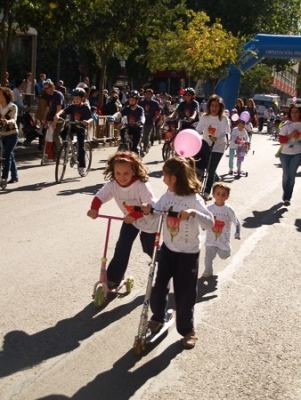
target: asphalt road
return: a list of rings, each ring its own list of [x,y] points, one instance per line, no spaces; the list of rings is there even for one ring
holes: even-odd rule
[[[148,271],[148,258],[142,253],[139,243],[135,243],[128,271],[135,279],[135,289],[129,294],[107,302],[101,310],[95,311],[91,296],[94,283],[98,280],[100,261],[104,245],[105,221],[100,219],[93,221],[85,216],[93,196],[104,182],[102,174],[105,160],[116,149],[108,147],[93,150],[92,170],[86,178],[80,178],[75,170],[67,169],[66,180],[61,185],[54,184],[54,165],[40,166],[38,152],[16,149],[21,180],[0,193],[1,211],[0,252],[1,256],[0,323],[1,348],[0,353],[0,400],[73,399],[83,400],[108,399],[125,400],[260,399],[301,399],[301,274],[300,270],[301,248],[301,167],[298,173],[291,207],[283,207],[281,200],[281,170],[278,159],[273,157],[279,145],[265,135],[254,134],[251,150],[243,163],[249,177],[235,180],[228,174],[228,158],[224,155],[218,171],[232,186],[230,202],[242,221],[242,241],[232,241],[233,254],[227,261],[215,259],[214,276],[208,281],[199,278],[199,292],[195,312],[198,341],[196,347],[189,351],[182,349],[179,336],[174,326],[159,344],[150,348],[140,357],[135,356],[133,346],[138,327]],[[156,143],[145,159],[150,175],[151,184],[157,196],[163,194],[161,146]],[[108,256],[112,255],[120,226],[120,221],[113,221]],[[113,200],[102,208],[102,214],[121,216]],[[203,270],[203,252],[200,263],[200,277]],[[170,304],[174,307],[172,294]]]

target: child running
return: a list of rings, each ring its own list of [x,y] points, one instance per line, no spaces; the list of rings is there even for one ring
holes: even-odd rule
[[[239,145],[242,141],[247,142],[249,142],[249,137],[246,129],[245,128],[245,121],[241,120],[237,120],[237,126],[233,128],[232,133],[231,131],[231,136],[229,148],[229,169],[230,167],[229,174],[233,176],[233,166],[235,153]],[[241,162],[239,158],[237,160],[237,174],[239,175],[241,172]]]
[[[160,250],[157,275],[152,291],[150,304],[153,314],[148,324],[150,330],[154,333],[159,331],[163,325],[167,303],[166,295],[169,291],[169,281],[173,277],[174,291],[176,306],[176,324],[178,333],[184,337],[182,341],[184,348],[190,349],[194,347],[197,339],[194,327],[194,307],[197,296],[197,288],[198,270],[201,241],[201,229],[212,229],[214,222],[213,215],[208,211],[202,198],[199,194],[201,184],[198,180],[195,171],[195,161],[191,158],[174,157],[167,160],[163,167],[163,180],[169,190],[152,206],[158,210],[178,212],[177,217],[166,216],[163,226],[163,242]],[[147,215],[150,211],[150,205],[145,204],[142,208]]]
[[[91,207],[87,214],[91,219],[96,219],[100,208],[103,204],[114,198],[117,204],[125,217],[123,221],[113,257],[108,267],[107,272],[108,286],[111,290],[117,288],[122,280],[126,271],[133,243],[140,230],[143,251],[151,257],[154,246],[155,234],[157,227],[157,219],[150,216],[146,216],[141,212],[136,212],[133,206],[139,206],[143,203],[148,203],[153,204],[155,200],[153,192],[148,182],[149,178],[145,166],[136,154],[132,152],[117,152],[109,157],[107,161],[104,173],[105,180],[110,181],[98,191],[92,202]]]
[[[241,224],[233,208],[228,204],[226,204],[226,200],[229,198],[231,189],[229,185],[221,182],[218,182],[213,185],[213,197],[215,201],[214,203],[208,206],[208,210],[213,214],[215,223],[213,228],[211,230],[207,230],[205,245],[206,250],[205,253],[205,269],[202,278],[210,278],[213,274],[213,261],[217,254],[222,259],[227,259],[231,254],[230,235],[231,237],[231,223],[233,223],[236,228],[234,238],[240,240],[240,230]]]

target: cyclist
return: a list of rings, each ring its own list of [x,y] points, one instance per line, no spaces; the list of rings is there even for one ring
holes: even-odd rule
[[[145,115],[145,123],[143,129],[143,134],[141,142],[143,143],[143,149],[145,153],[148,153],[150,148],[150,140],[151,134],[159,118],[161,113],[160,109],[159,104],[156,100],[153,100],[153,91],[150,87],[145,90],[144,99],[140,100],[139,105],[144,109]],[[152,134],[155,136],[155,133]]]
[[[142,134],[143,129],[143,125],[145,121],[145,117],[144,110],[141,106],[138,105],[139,98],[139,94],[137,90],[133,90],[129,92],[128,99],[128,105],[124,107],[121,111],[114,114],[113,116],[115,119],[119,119],[122,117],[127,117],[128,131],[129,136],[131,136],[132,140],[132,147],[131,151],[132,151],[140,155],[140,151],[139,144]],[[124,143],[125,139],[125,128],[120,130],[121,139]]]
[[[72,91],[73,103],[68,106],[63,110],[59,111],[55,116],[54,120],[57,122],[58,118],[63,115],[70,115],[70,120],[74,122],[75,121],[80,121],[80,125],[72,125],[71,132],[77,134],[78,150],[79,173],[82,177],[86,176],[87,172],[86,173],[85,147],[84,143],[88,125],[93,122],[92,112],[88,105],[84,102],[86,94],[85,90],[82,88],[77,88]],[[63,140],[67,139],[65,138],[66,133],[63,130],[62,133]]]
[[[185,100],[180,103],[176,109],[167,119],[168,120],[178,117],[182,120],[181,130],[189,128],[191,129],[195,129],[193,125],[194,123],[199,121],[199,103],[195,99],[195,91],[192,87],[187,87],[184,92],[184,96]]]

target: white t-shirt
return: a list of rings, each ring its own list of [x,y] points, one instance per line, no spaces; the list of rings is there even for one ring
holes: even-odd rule
[[[284,142],[281,153],[284,154],[292,155],[297,154],[301,152],[301,137],[297,138],[293,138],[289,139],[285,144]],[[286,121],[284,125],[281,128],[279,134],[283,136],[287,136],[293,132],[295,130],[299,130],[297,131],[301,132],[301,122],[296,122]]]
[[[223,153],[225,149],[226,139],[226,134],[229,128],[227,116],[222,116],[221,121],[218,116],[204,115],[200,117],[200,120],[196,128],[197,132],[201,134],[203,133],[203,139],[207,142],[210,147],[213,142],[211,141],[210,136],[211,135],[217,138],[217,140],[214,144],[212,152],[216,152]]]
[[[190,209],[196,210],[196,214],[195,217],[189,217],[189,219],[184,221],[174,217],[164,216],[163,229],[163,240],[165,244],[171,251],[185,253],[196,253],[200,251],[201,243],[201,233],[202,229],[211,229],[213,225],[213,217],[206,207],[203,198],[198,194],[192,194],[188,196],[179,196],[174,193],[167,191],[154,206],[155,209],[164,211],[171,210],[169,211],[179,212],[183,210]]]
[[[140,206],[144,203],[153,204],[155,201],[155,197],[149,183],[145,183],[138,180],[127,187],[122,187],[114,180],[105,184],[105,186],[100,189],[96,195],[96,197],[100,199],[103,204],[114,198],[118,206],[124,215],[125,216],[130,213],[126,207],[127,206]],[[138,229],[148,233],[153,233],[157,231],[158,223],[158,215],[153,216],[149,215],[138,219],[132,224]]]
[[[213,214],[215,221],[214,227],[206,232],[205,246],[214,246],[219,248],[230,252],[231,250],[230,239],[231,241],[231,224],[233,223],[236,229],[234,237],[240,238],[240,231],[241,225],[239,220],[233,208],[228,204],[223,205],[225,206],[218,206],[214,203],[208,206],[208,210]]]
[[[237,139],[239,138],[244,141],[247,142],[249,142],[249,137],[246,130],[247,129],[239,130],[238,127],[234,127],[231,133],[230,145],[228,146],[232,149],[237,149],[237,148],[239,144]]]

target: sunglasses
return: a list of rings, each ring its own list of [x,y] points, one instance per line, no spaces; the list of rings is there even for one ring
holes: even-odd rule
[[[45,91],[46,90],[50,89],[50,86],[46,86],[48,87],[44,86]]]

